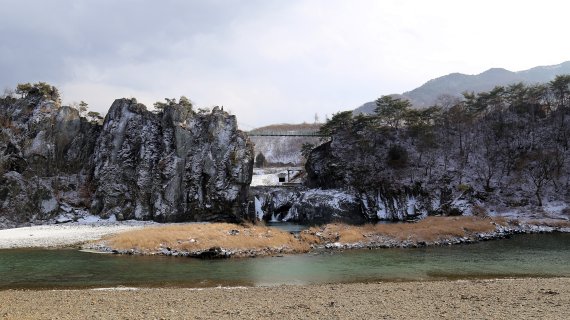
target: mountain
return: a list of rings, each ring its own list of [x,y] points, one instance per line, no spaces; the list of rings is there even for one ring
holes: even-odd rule
[[[429,81],[417,88],[394,96],[410,100],[414,106],[420,108],[429,106],[435,104],[440,96],[445,95],[460,97],[463,92],[468,91],[480,92],[487,91],[496,86],[522,82],[527,84],[544,83],[553,80],[557,75],[566,74],[570,74],[570,60],[557,65],[536,67],[526,70],[515,72],[500,68],[492,68],[482,73],[475,75],[469,75],[458,73],[452,73]],[[374,101],[368,102],[354,110],[355,113],[372,113],[376,105]]]

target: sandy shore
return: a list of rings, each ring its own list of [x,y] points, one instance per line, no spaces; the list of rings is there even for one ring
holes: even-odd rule
[[[128,230],[132,230],[142,228],[150,223],[146,222],[138,221],[126,221],[124,222],[106,222],[84,223],[73,223],[49,225],[43,225],[8,229],[0,230],[0,249],[15,248],[40,247],[45,248],[56,247],[75,246],[91,240],[97,240],[104,236]]]
[[[494,280],[415,282],[395,282],[360,284],[334,284],[328,285],[243,288],[104,290],[86,290],[36,291],[14,290],[0,291],[0,319],[570,319],[570,278],[558,278],[550,279],[530,278]]]

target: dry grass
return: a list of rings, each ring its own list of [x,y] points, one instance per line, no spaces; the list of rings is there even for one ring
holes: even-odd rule
[[[301,235],[302,239],[307,242],[312,243],[332,242],[351,243],[362,241],[376,237],[381,236],[399,240],[428,241],[433,241],[445,239],[453,237],[464,237],[476,233],[492,232],[496,229],[493,223],[505,224],[504,219],[497,219],[473,217],[429,217],[416,223],[374,224],[376,225],[369,224],[361,226],[351,226],[343,224],[329,224],[325,226],[312,228]]]
[[[213,247],[219,247],[230,250],[268,249],[281,249],[292,252],[305,252],[309,250],[309,246],[301,242],[288,232],[268,227],[255,225],[239,225],[224,223],[209,224],[178,224],[145,228],[137,230],[129,231],[111,236],[104,239],[109,246],[115,249],[122,250],[133,249],[144,252],[151,252],[167,247],[179,251],[193,251],[206,250]],[[233,234],[231,230],[237,230],[237,233]]]
[[[311,228],[300,233],[297,238],[285,231],[261,225],[240,225],[224,223],[212,223],[176,224],[161,226],[155,226],[121,233],[107,237],[103,239],[109,247],[119,250],[127,250],[132,249],[144,253],[156,252],[164,248],[179,251],[193,252],[207,250],[213,247],[219,247],[229,250],[239,252],[257,251],[260,255],[278,252],[300,253],[309,251],[311,245],[339,242],[344,244],[360,242],[365,244],[392,239],[398,241],[432,242],[461,237],[467,237],[479,233],[493,232],[496,224],[506,225],[507,220],[503,218],[459,217],[429,217],[416,223],[370,224],[358,226],[337,223]]]
[[[566,220],[552,219],[538,219],[534,220],[529,220],[525,222],[532,225],[542,226],[546,226],[556,228],[570,228],[570,221]]]

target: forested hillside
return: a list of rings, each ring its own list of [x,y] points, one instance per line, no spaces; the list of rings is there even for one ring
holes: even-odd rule
[[[466,95],[455,104],[434,106],[422,109],[413,109],[410,101],[384,96],[376,101],[374,114],[353,116],[351,111],[339,112],[321,128],[322,133],[332,134],[332,140],[311,151],[307,164],[309,186],[350,190],[357,194],[369,219],[404,219],[411,216],[431,214],[490,214],[497,213],[568,214],[567,204],[570,197],[570,76],[563,75],[546,84],[527,85],[522,83],[496,87],[488,92]]]

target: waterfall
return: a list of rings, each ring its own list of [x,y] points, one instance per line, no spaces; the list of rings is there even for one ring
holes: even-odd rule
[[[278,216],[273,212],[271,216],[271,218],[270,222],[279,222]]]
[[[292,206],[288,211],[286,216],[280,221],[282,221],[284,222],[297,217],[297,208],[294,206]]]
[[[255,212],[256,216],[259,221],[262,221],[265,214],[263,210],[262,209],[261,203],[257,197],[255,197]]]
[[[384,203],[383,202],[380,193],[380,191],[377,191],[376,201],[377,205],[377,216],[379,220],[388,220],[388,210],[387,206],[383,206]]]
[[[410,216],[415,216],[416,214],[416,205],[417,201],[416,201],[415,197],[409,197],[407,203],[407,215]]]

